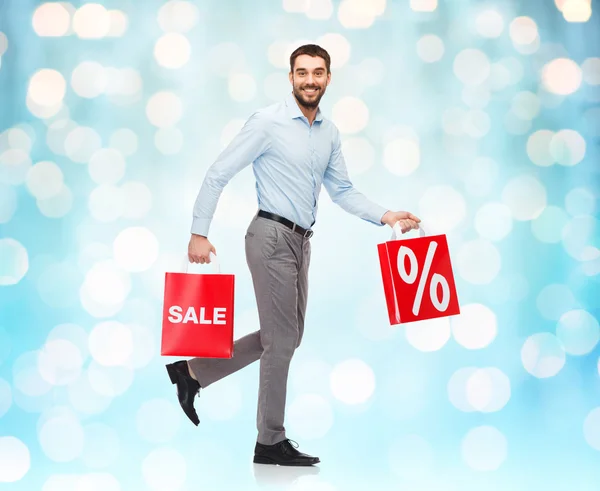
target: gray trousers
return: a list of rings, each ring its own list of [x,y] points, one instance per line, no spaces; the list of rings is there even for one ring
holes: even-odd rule
[[[260,329],[235,341],[233,358],[227,359],[193,358],[188,362],[201,387],[205,388],[214,382],[260,359],[260,374],[257,415],[258,442],[269,446],[286,439],[284,424],[288,373],[291,359],[303,336],[307,300],[310,241],[278,222],[255,216],[248,228],[245,238],[245,249],[247,261],[252,277],[258,309]]]

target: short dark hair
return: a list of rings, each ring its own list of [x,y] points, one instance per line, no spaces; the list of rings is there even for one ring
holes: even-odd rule
[[[292,72],[294,71],[295,61],[298,56],[303,55],[308,55],[312,57],[321,57],[325,62],[326,67],[328,74],[330,71],[331,60],[329,54],[326,50],[319,46],[314,44],[308,44],[299,47],[291,54],[290,59],[290,67]]]

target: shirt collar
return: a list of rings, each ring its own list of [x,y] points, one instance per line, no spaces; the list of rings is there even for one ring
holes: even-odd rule
[[[289,116],[293,119],[300,117],[301,119],[305,115],[302,113],[293,93],[294,92],[290,92],[286,98],[285,102]],[[315,121],[321,122],[323,118],[322,113],[319,106],[315,117]]]

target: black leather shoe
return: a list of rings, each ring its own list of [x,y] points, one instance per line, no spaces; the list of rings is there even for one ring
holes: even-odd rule
[[[178,398],[181,406],[183,410],[190,420],[197,426],[199,425],[199,418],[193,405],[194,397],[198,394],[201,387],[199,383],[190,376],[187,361],[180,361],[175,363],[166,365],[167,371],[169,375],[171,382],[176,385]]]
[[[298,444],[292,445],[292,440],[287,439],[272,445],[264,445],[257,442],[255,448],[254,463],[288,466],[308,466],[316,464],[320,462],[320,458],[307,455],[296,450]]]

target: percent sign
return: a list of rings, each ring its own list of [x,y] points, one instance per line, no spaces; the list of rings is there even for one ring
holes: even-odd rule
[[[399,248],[397,261],[398,269],[400,276],[405,283],[409,284],[413,284],[416,280],[419,270],[418,262],[414,251],[410,248],[404,245]],[[429,293],[432,304],[439,312],[443,312],[447,309],[450,299],[450,292],[449,285],[445,277],[437,273],[434,273],[429,283]],[[434,240],[429,244],[422,272],[419,281],[412,309],[413,315],[417,316],[419,313],[425,288],[429,275],[432,263],[438,244]],[[405,261],[406,256],[409,258],[410,266],[410,273],[406,272]],[[442,288],[442,296],[441,300],[438,299],[437,290],[439,284]]]

